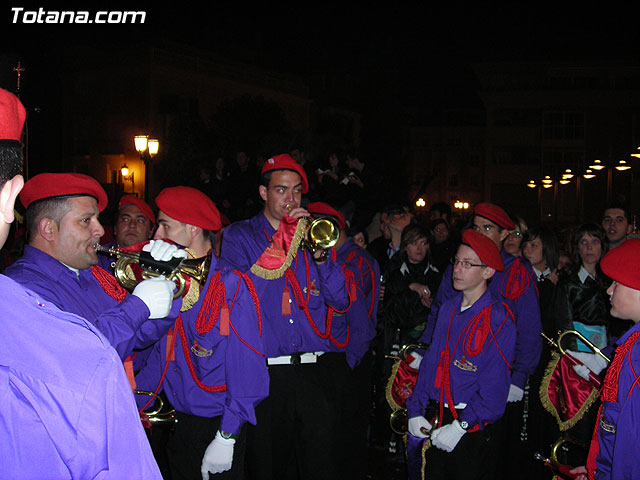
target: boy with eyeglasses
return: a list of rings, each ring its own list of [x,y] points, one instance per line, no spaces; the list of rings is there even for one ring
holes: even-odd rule
[[[495,273],[504,269],[504,263],[496,245],[486,236],[472,230],[463,232],[462,241],[452,262],[453,268],[452,281],[456,294],[443,303],[439,311],[432,342],[423,359],[416,385],[406,404],[409,418],[407,442],[409,474],[411,480],[426,477],[432,479],[481,478],[493,470],[489,453],[490,425],[503,416],[511,381],[511,365],[514,353],[516,330],[513,314],[498,295],[488,288],[488,283]]]

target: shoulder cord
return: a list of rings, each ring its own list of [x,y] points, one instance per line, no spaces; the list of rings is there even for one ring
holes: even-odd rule
[[[507,275],[502,278],[502,281],[500,291],[503,296],[511,300],[517,300],[533,285],[537,293],[537,288],[535,280],[533,280],[532,276],[522,263],[521,259],[518,256],[514,261]]]

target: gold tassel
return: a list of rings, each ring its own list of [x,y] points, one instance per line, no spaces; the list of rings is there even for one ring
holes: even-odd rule
[[[281,278],[289,267],[290,267],[293,260],[296,257],[298,249],[306,233],[306,222],[299,221],[292,239],[289,250],[285,258],[283,265],[278,268],[273,270],[267,269],[255,263],[251,268],[251,272],[255,275],[266,280],[273,280]]]

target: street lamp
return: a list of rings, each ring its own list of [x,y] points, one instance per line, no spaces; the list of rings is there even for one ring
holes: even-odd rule
[[[150,139],[148,135],[138,135],[134,137],[135,147],[145,165],[145,180],[144,195],[145,201],[148,201],[148,196],[150,173],[149,175],[151,160],[158,153],[159,147],[159,141],[156,139]]]
[[[123,182],[124,184],[124,181],[129,181],[129,179],[132,183],[132,192],[133,194],[135,190],[134,183],[134,172],[130,170],[129,169],[125,162],[121,168],[121,174]]]

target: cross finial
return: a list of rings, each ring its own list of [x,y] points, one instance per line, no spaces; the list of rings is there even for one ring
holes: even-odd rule
[[[25,68],[21,66],[21,62],[19,61],[18,60],[18,65],[15,67],[13,67],[13,72],[14,70],[17,74],[17,93],[21,92],[20,91],[21,85],[21,73],[25,71],[26,70]]]

